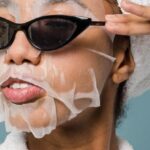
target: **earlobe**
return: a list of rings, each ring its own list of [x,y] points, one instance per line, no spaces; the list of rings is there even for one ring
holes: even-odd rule
[[[124,81],[128,79],[131,73],[130,74],[130,69],[127,65],[125,66],[124,66],[119,69],[118,70],[117,72],[113,74],[112,78],[114,83],[119,84]]]
[[[114,83],[119,84],[122,82],[123,82],[129,79],[130,76],[134,70],[135,66],[135,64],[130,48],[130,41],[129,37],[125,36],[116,36],[114,42],[114,53],[116,60],[113,67],[112,74],[112,79]]]

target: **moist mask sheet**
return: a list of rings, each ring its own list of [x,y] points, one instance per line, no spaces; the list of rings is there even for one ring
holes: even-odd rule
[[[64,72],[60,69],[53,63],[52,58],[42,58],[46,60],[41,64],[43,65],[36,67],[27,63],[25,63],[19,66],[17,65],[3,65],[3,54],[1,54],[0,63],[1,68],[0,73],[0,85],[1,85],[10,79],[18,79],[34,85],[39,87],[45,90],[45,95],[41,97],[35,101],[25,104],[17,104],[10,102],[2,92],[1,88],[0,95],[0,107],[1,121],[5,121],[6,129],[8,131],[19,131],[32,132],[36,138],[40,138],[49,133],[54,129],[55,129],[57,125],[61,124],[75,117],[84,110],[89,107],[100,107],[100,94],[104,84],[103,82],[101,84],[101,86],[98,90],[95,72],[93,68],[88,68],[83,74],[81,71],[83,78],[87,79],[87,84],[89,87],[85,89],[81,87],[81,81],[77,78],[81,75],[80,73],[75,75],[75,79],[72,80],[66,77]],[[104,59],[110,64],[113,64],[114,58],[105,54],[97,53],[96,54],[94,50],[88,49],[87,50],[94,55],[98,55]],[[56,109],[59,108],[60,102],[64,110],[65,111],[60,112]],[[105,76],[101,76],[101,81],[106,81],[105,80]],[[59,86],[57,88],[57,84],[54,82],[59,82]],[[108,75],[108,72],[104,73]]]
[[[60,54],[50,53],[42,53],[41,61],[39,65],[34,65],[30,63],[25,62],[17,66],[15,63],[6,64],[5,61],[6,50],[9,54],[9,48],[0,53],[0,87],[1,85],[0,94],[0,121],[5,121],[6,130],[9,132],[32,132],[36,138],[41,138],[47,134],[50,134],[57,126],[66,122],[76,117],[80,113],[86,109],[90,107],[100,107],[100,95],[106,80],[106,78],[109,74],[115,58],[111,56],[113,54],[105,54],[106,49],[102,49],[102,51],[92,48],[80,47],[80,51],[80,53],[86,53],[87,59],[83,58],[82,61],[77,61],[75,64],[73,60],[74,56],[77,60],[80,55],[77,55],[75,52],[79,51],[78,47],[71,46],[67,46],[61,51],[67,51],[63,54],[70,56],[63,64],[62,57],[58,57],[58,61],[56,58]],[[46,14],[67,14],[88,17],[90,17],[96,20],[95,14],[93,14],[88,10],[80,6],[76,3],[71,0],[61,4],[53,3],[53,0],[49,1],[39,0],[31,3],[31,1],[27,0],[22,3],[18,0],[10,1],[8,8],[9,13],[14,17],[16,22],[24,22]],[[14,89],[22,94],[23,98],[25,93],[21,92],[24,88],[30,88],[30,86],[40,89],[44,94],[33,100],[20,104],[14,102],[16,101],[11,95],[11,102],[7,95],[7,90],[10,89],[14,90]],[[105,65],[108,69],[104,71],[98,76],[96,72],[96,67],[87,60],[88,57],[96,58],[99,61],[98,66],[102,71]],[[81,39],[87,34],[83,32],[77,40]],[[68,54],[71,48],[74,51],[73,55]],[[104,19],[104,12],[102,11],[100,18]],[[94,27],[99,28],[104,32],[105,32],[102,27]],[[52,3],[51,5],[47,5],[48,1]],[[104,10],[103,5],[101,5],[101,10]],[[84,65],[82,64],[86,64],[84,68],[79,67]],[[37,52],[38,56],[40,52],[34,49]],[[99,85],[97,84],[100,80],[101,82]],[[74,7],[69,7],[72,5]],[[88,30],[92,30],[92,28]]]

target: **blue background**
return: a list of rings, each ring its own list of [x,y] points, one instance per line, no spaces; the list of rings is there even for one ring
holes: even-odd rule
[[[146,92],[145,94],[141,96],[134,99],[129,100],[127,104],[128,109],[127,116],[123,121],[119,128],[118,129],[118,133],[121,137],[125,138],[133,145],[134,149],[135,150],[150,150],[150,99],[150,92]]]
[[[149,117],[150,113],[150,100],[149,102],[150,96],[150,92],[148,92],[143,95],[134,99],[129,100],[127,103],[127,114],[122,123],[118,128],[117,131],[120,136],[126,139],[133,145],[134,149],[135,150],[150,150],[150,121]],[[0,142],[2,142],[3,141],[6,134],[5,133],[4,125],[2,124],[0,124]]]

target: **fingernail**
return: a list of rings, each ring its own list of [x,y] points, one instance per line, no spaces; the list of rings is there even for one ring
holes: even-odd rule
[[[123,0],[123,2],[127,3],[131,3],[130,2],[129,0]]]
[[[124,5],[132,4],[134,3],[128,0],[123,0],[122,3]]]
[[[115,18],[117,17],[114,15],[106,15],[105,18],[106,20],[110,21],[114,19]]]
[[[106,19],[111,19],[113,16],[114,15],[106,15]]]
[[[105,25],[109,28],[115,28],[117,26],[115,25],[117,24],[113,23],[110,22]]]
[[[122,4],[123,6],[129,4],[129,2],[130,1],[124,0],[121,2],[121,6]]]
[[[129,3],[131,1],[125,0],[122,1],[125,3]]]

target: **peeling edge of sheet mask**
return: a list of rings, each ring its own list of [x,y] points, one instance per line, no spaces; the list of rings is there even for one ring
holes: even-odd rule
[[[94,70],[91,68],[86,72],[89,73],[93,86],[93,90],[90,92],[85,93],[81,92],[79,92],[75,93],[76,88],[76,84],[73,85],[72,89],[66,92],[59,92],[59,93],[52,88],[43,78],[38,80],[33,79],[31,76],[35,70],[34,66],[29,64],[24,64],[19,66],[17,65],[9,65],[3,64],[4,58],[1,53],[0,58],[0,64],[5,65],[1,68],[0,77],[0,84],[1,84],[5,81],[11,77],[13,78],[17,78],[31,83],[40,87],[41,87],[47,91],[47,97],[43,98],[50,99],[52,100],[47,100],[45,105],[45,107],[46,105],[48,110],[45,111],[52,110],[50,117],[53,113],[53,120],[47,127],[41,128],[35,128],[31,127],[30,123],[28,120],[29,111],[31,114],[32,106],[30,109],[30,106],[34,105],[38,104],[38,101],[32,104],[16,105],[8,102],[2,94],[0,91],[0,95],[1,107],[0,109],[4,116],[2,116],[1,121],[4,119],[7,132],[14,132],[12,131],[19,132],[24,132],[24,130],[21,130],[11,125],[10,121],[9,120],[10,115],[12,116],[17,113],[14,111],[20,111],[19,113],[22,113],[22,116],[28,125],[29,131],[25,129],[25,132],[32,132],[35,137],[37,138],[41,138],[47,134],[49,134],[56,128],[57,124],[57,117],[55,99],[57,99],[61,101],[70,111],[70,115],[67,119],[70,120],[77,116],[80,113],[87,108],[92,107],[99,107],[100,105],[100,97],[101,91],[98,91],[96,78]],[[90,98],[92,101],[90,105],[85,108],[80,110],[74,106],[74,102],[78,99],[82,99],[83,98]],[[96,53],[98,52],[95,50],[88,50],[91,52],[96,54],[109,60],[113,63],[115,59],[112,57],[100,52]],[[45,76],[46,79],[48,74],[47,74],[46,70],[49,64],[51,64],[52,63],[48,63],[50,60],[46,61],[45,59],[45,63],[42,64],[47,66],[41,68],[44,69],[40,72],[45,72],[44,78]],[[23,74],[25,73],[30,74],[30,76]],[[13,111],[13,113],[10,114],[10,111]],[[60,76],[62,76],[63,72],[62,72]],[[54,65],[52,66],[56,69]],[[68,120],[63,120],[65,122]],[[22,110],[23,110],[25,111],[23,113]],[[13,107],[9,106],[12,105]]]

